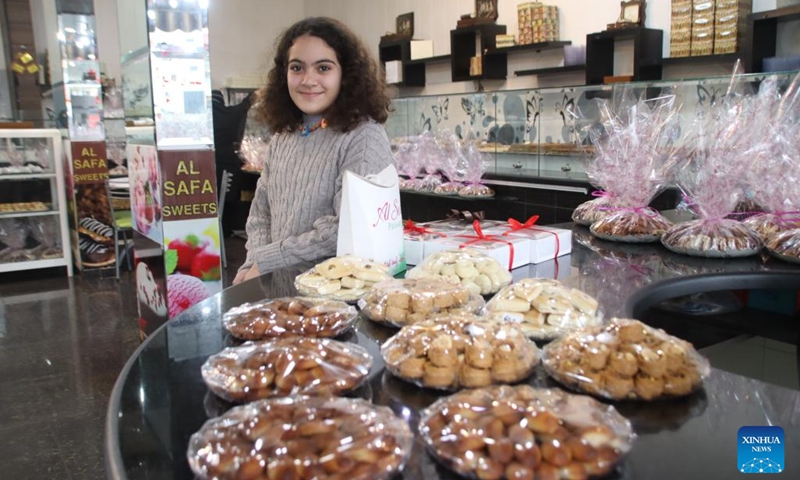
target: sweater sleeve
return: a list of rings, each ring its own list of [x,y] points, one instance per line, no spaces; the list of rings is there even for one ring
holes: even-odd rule
[[[271,221],[269,201],[266,184],[268,172],[267,162],[264,162],[264,168],[260,177],[257,183],[256,189],[246,224],[247,241],[246,246],[247,253],[245,262],[239,269],[239,271],[248,269],[255,263],[255,259],[258,251],[271,243]],[[272,149],[268,146],[266,155],[268,159]]]
[[[337,153],[339,166],[334,188],[334,210],[337,214],[320,217],[313,224],[312,229],[299,235],[287,238],[280,242],[275,242],[256,249],[255,253],[260,273],[264,274],[279,269],[293,266],[305,262],[312,262],[322,258],[334,256],[336,252],[338,230],[339,212],[341,201],[344,172],[349,171],[364,176],[378,173],[394,162],[388,138],[383,126],[372,121],[363,124],[349,134],[351,138],[343,144],[342,151]]]

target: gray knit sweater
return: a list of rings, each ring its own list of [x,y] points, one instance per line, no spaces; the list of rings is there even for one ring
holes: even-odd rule
[[[394,161],[388,138],[383,126],[373,121],[368,121],[345,133],[330,128],[316,130],[304,137],[297,132],[276,134],[270,141],[264,168],[258,183],[246,226],[248,238],[246,261],[239,270],[250,268],[256,262],[261,274],[336,255],[339,212],[344,172],[348,170],[360,175],[377,174]]]

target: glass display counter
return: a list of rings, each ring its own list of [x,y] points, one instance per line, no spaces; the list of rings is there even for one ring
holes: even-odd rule
[[[684,80],[665,80],[606,85],[598,85],[409,97],[395,99],[386,127],[388,136],[394,140],[418,135],[426,131],[438,134],[449,132],[463,139],[472,139],[487,156],[487,179],[493,176],[587,181],[585,163],[595,151],[586,136],[584,127],[601,121],[597,100],[618,101],[627,93],[637,97],[654,98],[667,94],[675,94],[677,104],[681,106],[681,129],[689,129],[694,118],[727,94],[731,80],[730,75]],[[762,81],[770,75],[775,75],[783,86],[788,86],[797,71],[776,74],[752,74],[740,76],[733,90],[738,93],[756,92]]]
[[[208,357],[235,343],[223,328],[220,319],[225,311],[246,302],[295,294],[294,278],[303,268],[277,271],[232,287],[214,295],[162,326],[143,343],[123,368],[111,395],[106,418],[105,450],[108,479],[193,479],[186,457],[189,437],[207,421],[232,407],[209,392],[201,376],[201,367]],[[780,425],[787,433],[785,477],[796,478],[800,475],[800,464],[791,460],[800,456],[800,443],[788,439],[800,426],[800,392],[714,367],[702,390],[683,398],[651,402],[615,402],[614,407],[631,422],[637,437],[631,451],[607,479],[729,478],[741,465],[737,461],[737,430],[744,425]],[[573,253],[557,260],[515,269],[514,275],[555,277],[596,297],[607,316],[624,315],[631,310],[630,300],[640,291],[663,280],[698,274],[754,273],[779,279],[797,278],[798,266],[771,259],[697,259],[671,253],[659,245],[624,245],[593,239],[585,227],[573,227]],[[420,411],[445,394],[406,383],[385,370],[379,348],[396,330],[359,318],[354,331],[338,338],[364,346],[374,359],[366,384],[352,394],[387,406],[416,429]],[[734,327],[713,316],[692,316],[679,320],[662,312],[659,327],[692,342],[704,356],[711,346],[739,336],[744,329],[767,338],[795,341],[798,324],[787,320],[776,330],[776,314],[763,315],[764,319]],[[406,470],[393,479],[454,480],[458,478],[428,454],[422,441],[417,437]],[[560,387],[539,368],[525,383],[540,387]]]

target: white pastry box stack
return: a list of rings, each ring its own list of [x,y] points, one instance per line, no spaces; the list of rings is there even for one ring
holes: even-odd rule
[[[405,233],[405,248],[408,265],[416,265],[429,255],[445,250],[463,248],[472,248],[490,256],[511,270],[529,264],[537,264],[571,253],[572,241],[572,230],[543,227],[534,224],[539,217],[532,217],[524,223],[511,219],[507,222],[486,220],[478,222],[477,226],[459,220],[431,222],[419,225],[407,221]]]

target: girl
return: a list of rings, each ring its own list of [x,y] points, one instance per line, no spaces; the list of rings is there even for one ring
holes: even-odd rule
[[[343,174],[348,170],[363,176],[378,173],[394,162],[388,138],[382,125],[387,119],[390,104],[383,74],[361,41],[341,22],[328,18],[309,18],[292,25],[278,40],[274,62],[261,102],[255,107],[274,135],[268,146],[264,170],[259,180],[247,223],[247,257],[234,280],[234,284],[276,270],[335,255]]]

